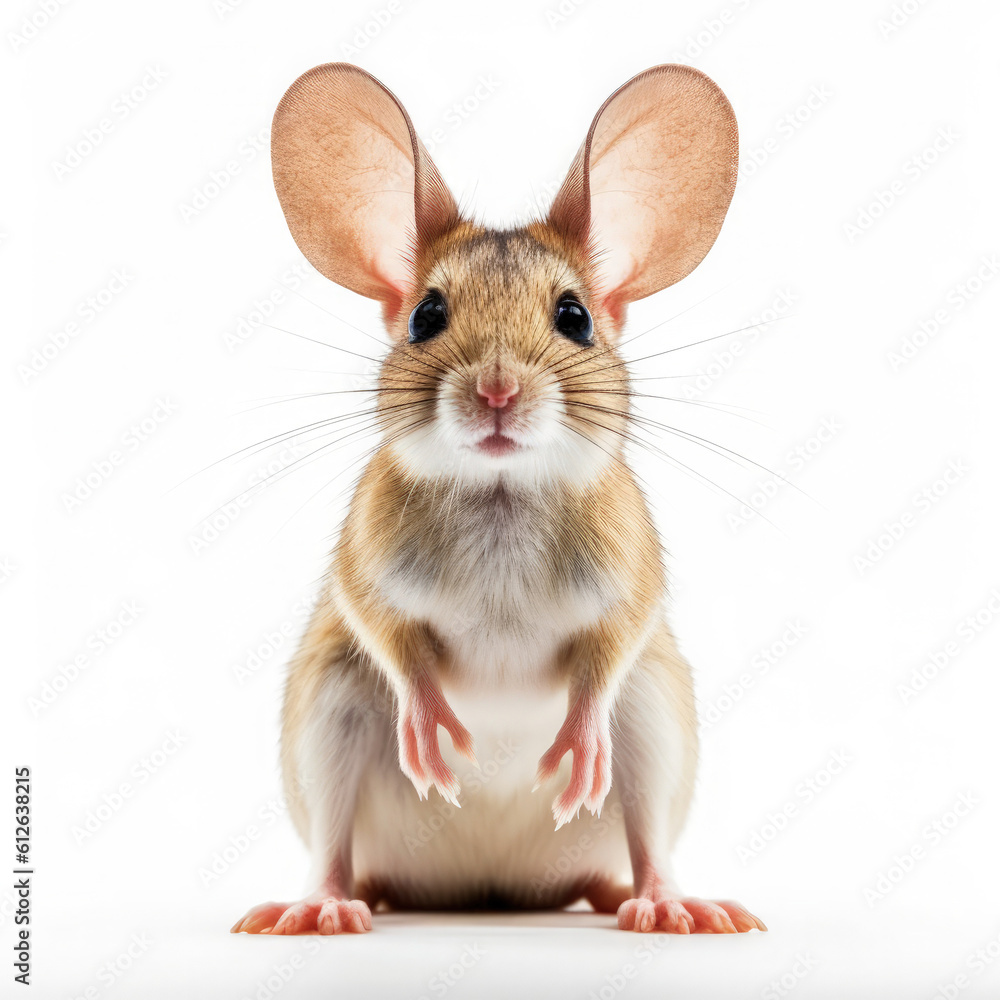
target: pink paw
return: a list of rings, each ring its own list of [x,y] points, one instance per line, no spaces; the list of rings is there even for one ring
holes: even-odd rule
[[[455,750],[476,764],[471,734],[459,721],[436,685],[425,680],[416,682],[400,705],[397,725],[400,765],[402,771],[412,782],[421,799],[427,799],[430,787],[435,787],[441,796],[457,807],[461,807],[457,797],[460,789],[456,776],[441,756],[437,726],[443,726],[451,737]]]
[[[314,932],[325,935],[345,933],[362,933],[373,929],[369,905],[360,900],[348,900],[331,896],[320,898],[311,897],[296,903],[265,903],[253,908],[231,928],[231,933],[243,932],[293,935]]]
[[[611,741],[609,712],[600,708],[593,700],[580,699],[573,705],[552,746],[542,757],[538,768],[536,786],[555,775],[565,754],[572,751],[573,757],[570,781],[565,789],[553,802],[553,811],[557,830],[571,820],[584,805],[593,815],[599,815],[611,786]]]
[[[731,901],[712,902],[695,898],[672,899],[668,898],[653,900],[642,898],[633,898],[622,903],[617,912],[618,929],[642,932],[656,931],[681,934],[700,933],[738,933],[755,929],[766,931],[766,925],[739,904]]]

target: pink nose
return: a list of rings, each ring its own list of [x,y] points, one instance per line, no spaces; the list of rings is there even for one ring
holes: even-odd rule
[[[480,396],[487,400],[489,407],[496,409],[502,409],[519,393],[519,386],[516,380],[512,380],[502,383],[487,383],[480,379],[477,385],[477,391]]]

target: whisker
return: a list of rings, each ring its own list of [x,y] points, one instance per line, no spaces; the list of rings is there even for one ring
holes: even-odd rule
[[[663,459],[681,467],[738,503],[741,508],[745,507],[751,510],[783,535],[774,523],[735,494],[716,483],[711,479],[654,444],[620,428],[613,428],[577,414],[573,417],[616,434],[633,444]]]
[[[725,290],[731,286],[734,282],[730,282],[717,289],[673,316],[660,322],[636,335],[627,339],[620,344],[619,348],[625,347],[651,332],[671,323]]]
[[[290,330],[269,324],[261,323],[260,327],[272,330],[302,339],[333,350],[348,354],[376,365],[390,366],[418,378],[427,378],[429,374],[417,371],[398,365],[386,358],[379,359],[368,356],[355,351]],[[439,374],[446,374],[448,369],[441,367]]]
[[[598,393],[635,398],[653,399],[709,407],[730,416],[735,416],[748,420],[761,426],[767,426],[743,413],[732,411],[745,410],[752,412],[759,412],[738,405],[714,401],[706,401],[656,394],[638,393],[628,389],[613,390],[609,389],[591,389],[588,384],[584,383],[587,388],[571,389],[563,389],[564,395],[589,395],[593,393]]]
[[[624,341],[620,344],[612,344],[598,355],[590,355],[582,358],[577,362],[582,364],[586,361],[595,359],[617,350],[657,329],[669,324],[703,303],[729,286],[725,285],[672,316]],[[556,370],[556,375],[576,366],[572,365],[567,368]]]
[[[777,318],[752,324],[685,344],[679,345],[635,359],[621,359],[613,364],[602,365],[593,371],[597,373],[625,368],[649,360],[682,350],[708,343],[712,341],[744,332],[757,327],[771,324],[790,317],[777,317]],[[553,373],[557,377],[578,364],[594,360],[612,352],[615,348],[611,347],[596,355],[590,355],[577,361],[574,365],[570,365],[563,368],[556,368]]]
[[[315,498],[338,479],[361,462],[369,459],[368,454],[362,454],[338,471],[307,498],[277,529],[271,538],[272,542],[288,524]],[[409,433],[431,421],[429,417],[415,422],[404,429],[400,434],[386,440],[382,446],[393,443],[402,434]],[[319,458],[318,452],[324,449],[317,449],[316,457],[303,464],[309,464]]]
[[[642,481],[638,475],[622,460],[621,456],[615,454],[600,444],[591,437],[581,431],[563,418],[558,417],[560,424],[584,439],[592,446],[597,447],[620,465],[629,473]],[[602,426],[593,421],[586,421],[592,423],[598,426]],[[649,485],[644,482],[643,485]]]
[[[423,390],[409,387],[398,387],[375,386],[368,388],[330,390],[273,397],[265,397],[255,405],[238,412],[252,412],[267,407],[287,402],[294,402],[314,398],[336,395],[359,393],[375,394],[380,396],[385,393],[403,392],[408,393],[419,392]],[[425,397],[429,400],[433,395]]]
[[[391,344],[387,344],[386,341],[369,333],[363,329],[335,314],[320,303],[316,302],[294,289],[289,289],[303,300],[324,312],[332,318],[350,328],[374,341],[384,348],[387,347],[391,350]],[[443,367],[435,367],[424,361],[423,357],[411,351],[406,357],[440,374],[447,370]],[[436,360],[443,361],[427,348],[426,352],[434,356]]]
[[[628,363],[635,364],[678,351],[701,345],[725,337],[748,331],[757,327],[771,324],[792,317],[786,316],[750,324],[740,328],[711,336],[691,343],[680,345],[640,358],[633,359]]]
[[[620,465],[629,474],[635,477],[647,492],[659,494],[662,498],[662,491],[652,486],[637,473],[619,456],[614,454],[599,444],[589,435],[582,432],[560,416],[559,421],[563,426],[577,434],[590,444],[599,448],[607,454]],[[706,481],[715,488],[715,484],[706,477],[685,465],[668,454],[664,453],[662,455],[656,456],[672,462],[696,476]],[[629,441],[629,436],[620,433],[614,428],[610,428],[598,422],[578,416],[574,419],[580,419],[595,426],[617,433],[624,441]],[[633,442],[642,447],[646,447],[646,443],[640,440]],[[652,450],[648,449],[651,454],[655,454]]]
[[[736,463],[743,462],[750,464],[782,481],[810,500],[813,499],[795,484],[777,472],[739,452],[689,431],[637,414],[632,414],[628,419],[662,430],[698,444],[715,453]],[[622,418],[622,412],[594,404],[573,400],[566,400],[569,405],[582,406]]]
[[[340,445],[358,442],[371,434],[381,432],[382,428],[378,426],[370,426],[361,428],[356,428],[339,438],[325,442],[317,448],[257,483],[252,488],[270,486],[291,472],[310,464],[319,456]],[[383,445],[392,443],[400,437],[432,421],[433,417],[424,417],[410,422],[404,427],[395,431],[383,441]],[[368,453],[364,453],[350,463],[345,469],[371,457]]]
[[[299,466],[309,458],[336,445],[363,438],[370,433],[377,432],[382,429],[377,421],[373,420],[368,424],[353,428],[339,438],[326,442],[317,449],[304,456],[300,456],[288,465],[253,484],[231,498],[205,517],[210,517],[222,510],[227,505],[238,501],[255,491],[262,492],[270,484]],[[339,428],[335,428],[325,433],[336,433]]]
[[[656,376],[634,376],[629,373],[627,377],[627,384],[631,384],[632,382],[667,379],[674,379],[693,378],[698,377],[696,373],[666,375]],[[624,376],[615,379],[608,379],[601,382],[585,383],[583,384],[606,385],[620,385],[626,380]],[[584,373],[580,375],[569,376],[571,380],[578,379],[590,374],[599,374],[606,370],[612,370],[620,366],[603,366],[592,373]]]
[[[281,443],[297,436],[325,426],[354,418],[375,415],[379,413],[411,405],[424,405],[427,400],[421,399],[398,404],[391,404],[385,407],[373,407],[368,410],[356,411],[325,418],[284,431],[239,449],[223,457],[196,471],[178,483],[173,489],[177,488],[196,476],[204,473],[227,461],[231,460],[244,453],[255,454],[271,445]]]
[[[287,289],[307,303],[320,310],[338,322],[359,333],[373,341],[379,344],[379,346],[385,348],[387,345],[385,340],[369,333],[363,329],[335,314],[330,310],[321,304],[306,296],[296,289]],[[282,284],[282,288],[287,287]]]

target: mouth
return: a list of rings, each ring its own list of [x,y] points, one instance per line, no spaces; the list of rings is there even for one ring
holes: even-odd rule
[[[498,430],[486,437],[479,440],[475,445],[475,449],[480,452],[494,457],[500,457],[511,453],[519,448],[518,443]]]

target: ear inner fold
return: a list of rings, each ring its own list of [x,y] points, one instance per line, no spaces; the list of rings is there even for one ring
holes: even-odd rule
[[[383,301],[391,313],[397,309],[411,282],[411,262],[416,254],[459,222],[456,203],[415,133],[408,114],[392,93],[373,77],[351,64],[333,63],[315,67],[293,83],[278,106],[272,126],[272,163],[275,187],[293,238],[310,263],[328,278],[363,295]]]
[[[687,66],[663,65],[639,74],[612,94],[598,112],[549,213],[548,222],[565,237],[578,242],[593,255],[608,309],[617,314],[625,303],[645,297],[685,277],[703,258],[717,238],[734,190],[738,163],[738,132],[732,108],[720,89],[707,76]]]

